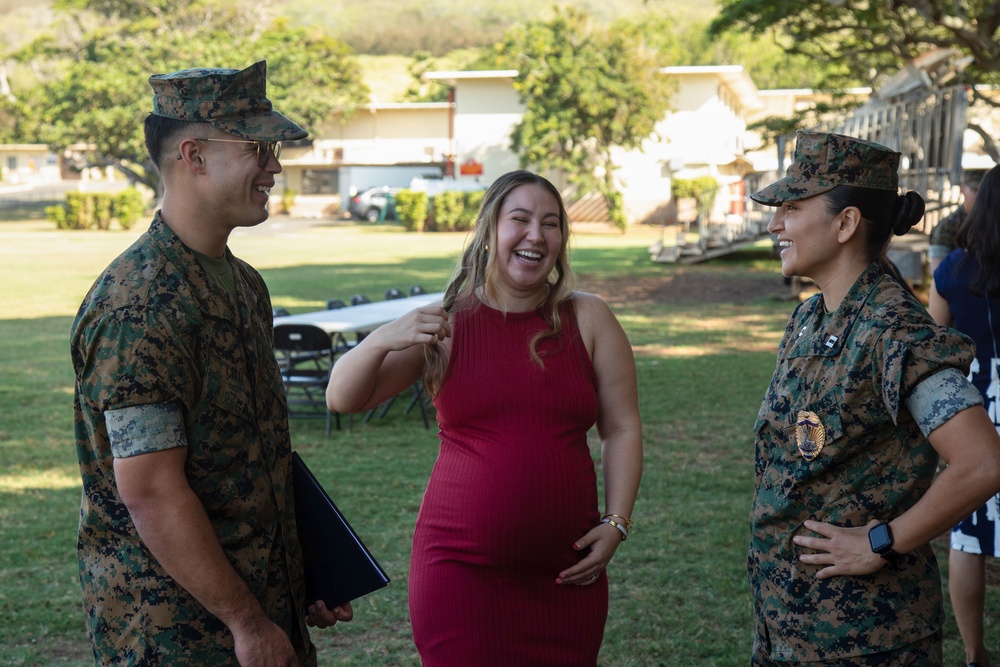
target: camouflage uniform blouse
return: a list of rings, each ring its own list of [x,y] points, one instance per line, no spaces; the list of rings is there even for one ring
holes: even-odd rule
[[[186,477],[203,505],[228,558],[269,615],[290,637],[302,664],[315,665],[315,652],[307,633],[300,547],[296,535],[290,469],[290,445],[284,395],[272,348],[270,303],[263,280],[250,266],[226,252],[234,274],[237,303],[211,281],[194,256],[156,214],[150,229],[104,271],[84,300],[72,329],[72,354],[76,375],[75,426],[83,488],[78,550],[86,619],[98,664],[236,665],[229,629],[183,589],[162,568],[141,541],[114,483],[113,458],[187,445]],[[148,419],[150,413],[167,415],[161,422]],[[109,439],[108,422],[120,431]]]
[[[888,522],[915,504],[931,484],[939,458],[904,405],[905,398],[922,380],[950,366],[966,372],[973,353],[970,341],[957,332],[935,325],[921,304],[883,272],[879,264],[873,264],[861,275],[836,311],[827,319],[821,294],[796,307],[779,347],[776,370],[756,421],[756,490],[752,512],[748,567],[757,623],[756,650],[776,661],[822,661],[894,649],[924,638],[941,627],[943,615],[938,567],[929,544],[867,576],[840,576],[819,580],[814,577],[821,566],[800,563],[799,555],[815,552],[791,543],[797,533],[817,537],[802,525],[808,519],[849,527],[863,526],[873,518]],[[813,460],[807,462],[797,448],[796,427],[800,411],[814,412],[825,429],[825,446]],[[946,405],[944,421],[969,405]]]

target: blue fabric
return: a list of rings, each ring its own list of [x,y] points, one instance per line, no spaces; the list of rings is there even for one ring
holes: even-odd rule
[[[953,327],[972,337],[976,345],[976,358],[972,364],[969,379],[981,393],[988,413],[1000,431],[1000,386],[994,366],[1000,363],[995,351],[1000,348],[997,336],[1000,331],[1000,298],[990,298],[988,304],[994,320],[992,332],[985,296],[972,294],[969,289],[979,270],[979,262],[962,248],[951,252],[942,262],[934,273],[935,286],[939,294],[947,301],[954,320]],[[1000,493],[987,501],[985,505],[953,529],[950,540],[952,549],[970,553],[998,557],[1000,551]]]
[[[990,323],[987,314],[985,297],[972,294],[968,287],[974,279],[979,269],[978,261],[963,249],[958,249],[951,252],[942,262],[933,274],[936,290],[947,301],[954,320],[953,327],[971,337],[976,345],[976,360],[973,364],[970,379],[983,396],[987,408],[995,424],[999,424],[997,396],[987,396],[991,373],[991,360],[996,349],[1000,349],[1000,340],[995,339],[997,334],[990,331]],[[994,319],[994,328],[1000,333],[1000,297],[989,298],[989,305]]]

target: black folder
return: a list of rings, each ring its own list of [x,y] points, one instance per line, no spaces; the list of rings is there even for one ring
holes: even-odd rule
[[[387,586],[390,580],[296,451],[292,452],[292,467],[297,529],[304,557],[307,606],[321,599],[329,609]]]

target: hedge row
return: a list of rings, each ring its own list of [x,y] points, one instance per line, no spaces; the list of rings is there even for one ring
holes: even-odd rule
[[[394,195],[396,216],[408,231],[468,231],[473,225],[485,192],[481,190],[477,191],[445,191],[429,197],[426,192],[410,190],[402,190]]]
[[[46,215],[60,229],[84,230],[91,229],[108,230],[113,220],[117,222],[120,227],[127,230],[134,226],[144,214],[146,206],[144,197],[138,189],[129,187],[116,193],[100,192],[67,192],[65,204],[45,208]]]

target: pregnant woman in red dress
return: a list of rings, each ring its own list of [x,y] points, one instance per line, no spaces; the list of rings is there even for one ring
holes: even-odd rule
[[[414,638],[425,667],[541,666],[547,667],[596,665],[608,609],[607,565],[628,534],[641,474],[642,443],[634,359],[627,337],[608,306],[596,296],[573,291],[567,256],[568,220],[558,191],[548,180],[522,170],[499,177],[485,195],[473,233],[442,303],[420,308],[376,330],[336,364],[327,393],[330,408],[343,412],[367,411],[422,379],[437,408],[441,446],[417,520],[411,562],[409,601]],[[600,439],[605,489],[605,513],[599,512],[596,473],[586,435],[594,425]]]

